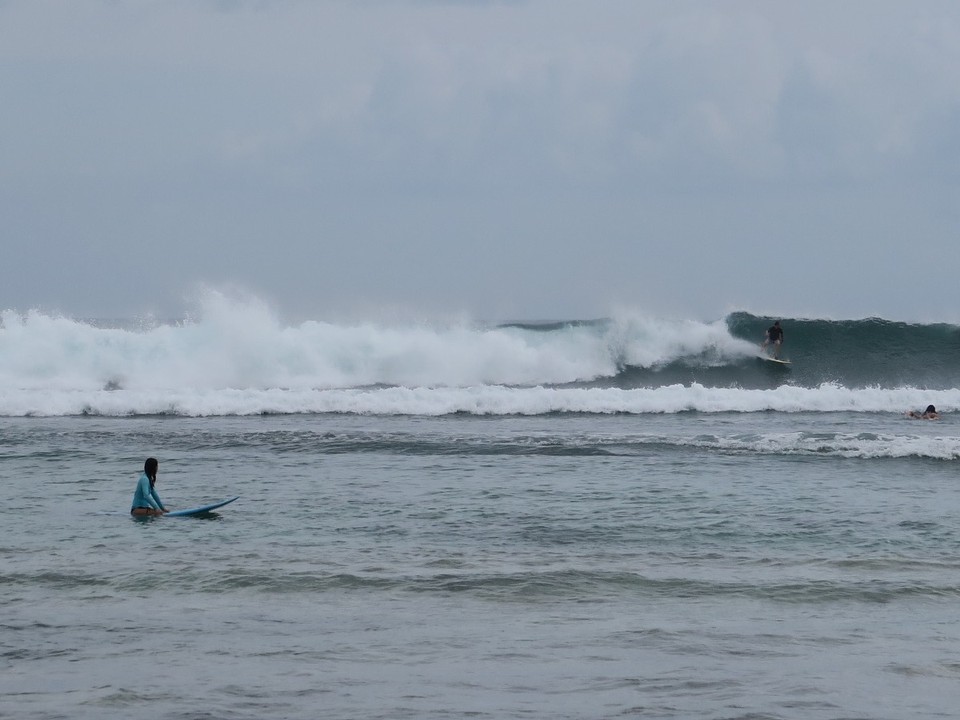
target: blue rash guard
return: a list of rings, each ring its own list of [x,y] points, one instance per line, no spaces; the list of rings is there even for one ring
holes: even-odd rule
[[[138,482],[133,499],[131,511],[137,508],[151,508],[155,510],[166,510],[162,502],[155,489],[150,487],[150,480],[146,473],[142,473]]]

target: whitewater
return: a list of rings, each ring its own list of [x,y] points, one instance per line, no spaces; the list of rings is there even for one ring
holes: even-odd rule
[[[771,367],[756,358],[767,318],[736,312],[714,322],[653,318],[636,312],[598,320],[492,324],[464,322],[340,323],[318,320],[286,325],[263,302],[209,293],[197,314],[172,322],[80,320],[36,311],[0,313],[0,415],[13,417],[89,415],[124,416],[165,414],[187,416],[328,413],[391,415],[536,415],[553,413],[806,412],[899,413],[931,402],[946,413],[960,407],[958,327],[894,324],[876,319],[843,322],[788,319],[785,353],[794,362],[790,368]]]

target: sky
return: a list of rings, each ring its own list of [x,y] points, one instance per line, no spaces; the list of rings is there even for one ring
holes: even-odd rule
[[[209,290],[262,299],[290,320],[383,316],[462,316],[484,321],[590,319],[628,310],[659,316],[715,320],[734,310],[789,317],[960,322],[960,3],[934,0],[757,1],[623,0],[0,0],[0,308],[90,317],[179,316]]]

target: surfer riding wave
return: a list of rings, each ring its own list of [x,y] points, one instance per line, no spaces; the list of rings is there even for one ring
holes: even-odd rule
[[[761,350],[765,352],[768,345],[773,345],[773,355],[774,359],[780,359],[780,349],[783,342],[784,334],[778,319],[771,327],[766,330],[765,338],[761,345]]]

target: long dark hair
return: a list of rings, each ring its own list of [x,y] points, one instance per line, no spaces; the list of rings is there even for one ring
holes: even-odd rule
[[[156,481],[156,477],[158,466],[158,462],[156,458],[150,457],[145,461],[144,468],[144,472],[150,480],[150,486],[153,487]]]

